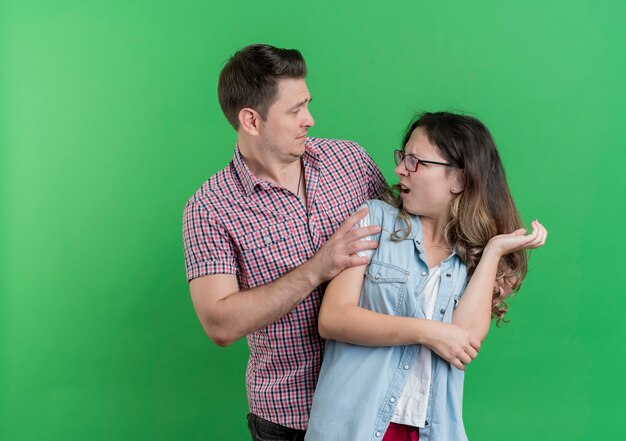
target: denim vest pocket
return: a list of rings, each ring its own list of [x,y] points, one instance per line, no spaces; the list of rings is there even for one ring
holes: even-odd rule
[[[378,260],[372,260],[366,270],[364,286],[360,302],[362,307],[379,312],[396,315],[406,315],[405,299],[407,291],[407,282],[410,272],[400,267]]]

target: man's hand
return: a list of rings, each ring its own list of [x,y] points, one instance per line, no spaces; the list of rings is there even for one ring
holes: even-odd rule
[[[361,257],[355,254],[358,251],[377,248],[378,244],[376,241],[366,240],[360,240],[365,237],[376,234],[380,231],[380,226],[370,226],[362,228],[353,228],[364,218],[368,215],[368,209],[366,208],[356,212],[347,219],[336,231],[313,257],[307,262],[314,267],[322,282],[329,281],[346,268],[358,266],[367,264],[370,260],[366,257]]]

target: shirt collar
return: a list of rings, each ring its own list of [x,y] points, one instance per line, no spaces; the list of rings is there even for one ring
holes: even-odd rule
[[[250,196],[253,192],[256,186],[268,187],[268,182],[257,178],[250,170],[243,159],[237,143],[235,147],[232,163],[236,174],[242,186],[245,195]]]
[[[303,156],[304,163],[305,165],[310,161],[312,165],[319,169],[322,164],[322,160],[319,147],[318,145],[317,138],[306,138],[305,143],[305,152]]]
[[[258,178],[253,174],[245,163],[239,149],[238,144],[236,144],[232,162],[236,174],[240,181],[245,195],[250,197],[257,185],[266,190],[274,185],[268,181]],[[319,169],[321,163],[320,152],[318,147],[313,138],[307,138],[305,142],[305,152],[303,156],[303,163],[306,168],[308,163]]]

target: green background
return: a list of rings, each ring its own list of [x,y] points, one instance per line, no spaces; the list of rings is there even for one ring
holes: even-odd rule
[[[626,65],[626,1],[491,1],[315,2],[101,1],[4,1],[0,5],[0,440],[246,440],[244,378],[247,350],[245,339],[226,349],[216,347],[204,334],[192,307],[185,278],[181,233],[182,208],[190,195],[231,158],[236,136],[219,109],[215,88],[222,63],[237,49],[255,41],[300,49],[308,62],[315,136],[357,140],[371,153],[389,180],[394,178],[391,154],[414,110],[460,110],[476,115],[490,127],[501,150],[512,190],[526,222],[538,217],[550,230],[549,244],[532,255],[528,280],[512,302],[509,326],[492,330],[478,358],[468,369],[464,404],[467,433],[472,440],[600,440],[621,438],[624,433],[626,302],[624,294],[624,116]]]

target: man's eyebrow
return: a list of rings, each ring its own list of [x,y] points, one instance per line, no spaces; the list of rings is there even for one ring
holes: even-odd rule
[[[292,110],[293,110],[297,108],[302,106],[308,102],[309,104],[312,100],[312,98],[307,98],[302,101],[296,104],[289,109]]]

